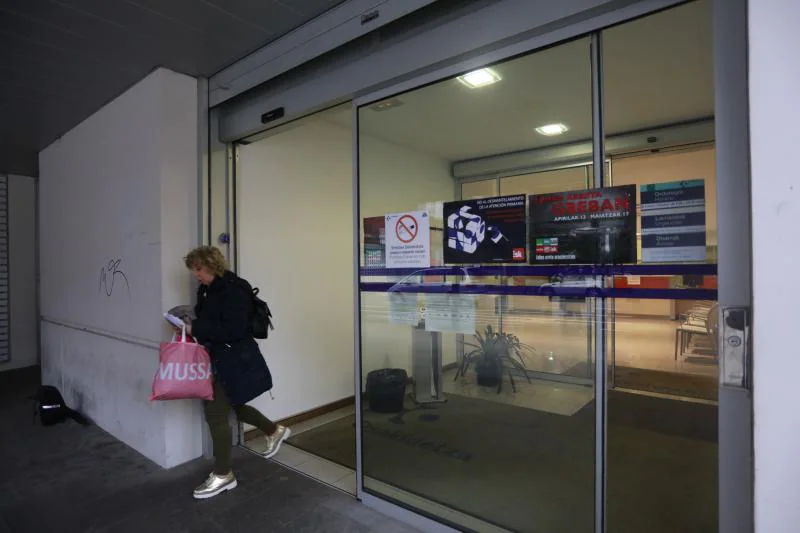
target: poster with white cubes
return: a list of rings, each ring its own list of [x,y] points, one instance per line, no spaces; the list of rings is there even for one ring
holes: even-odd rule
[[[527,248],[526,199],[525,195],[515,195],[467,200],[445,203],[443,209],[446,226],[444,237],[444,260],[446,264],[524,263],[527,261]]]
[[[387,214],[385,218],[386,268],[429,268],[431,263],[430,242],[430,219],[427,211],[414,211],[410,212]]]

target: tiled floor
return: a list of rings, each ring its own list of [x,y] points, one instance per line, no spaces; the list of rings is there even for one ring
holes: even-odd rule
[[[64,533],[247,533],[261,532],[280,533],[414,533],[412,529],[373,511],[346,494],[311,480],[281,465],[238,449],[234,451],[234,463],[240,487],[231,492],[206,501],[196,502],[191,495],[193,487],[204,479],[211,467],[208,461],[200,460],[166,472],[97,427],[81,427],[71,422],[47,428],[31,422],[32,405],[29,396],[36,391],[39,370],[0,372],[0,429],[13,432],[13,439],[5,432],[0,438],[0,453],[5,467],[0,482],[0,533],[34,533],[56,531]]]
[[[682,356],[675,360],[675,334],[677,322],[664,318],[642,318],[618,317],[614,326],[614,349],[611,355],[617,365],[645,369],[706,375],[716,375],[717,367],[714,358],[699,356]],[[504,318],[504,330],[517,335],[521,341],[535,348],[537,353],[532,356],[529,366],[532,370],[562,374],[577,364],[587,362],[587,329],[585,316],[537,316],[513,315]]]
[[[350,494],[356,494],[356,475],[354,471],[345,467],[317,457],[291,445],[287,445],[273,458],[277,463]]]
[[[517,380],[517,389],[516,394],[507,382],[499,394],[496,389],[478,386],[474,380],[459,379],[454,381],[454,369],[444,373],[443,380],[445,394],[454,394],[512,405],[565,416],[572,416],[592,400],[594,393],[591,387],[533,379],[531,384],[522,379]]]

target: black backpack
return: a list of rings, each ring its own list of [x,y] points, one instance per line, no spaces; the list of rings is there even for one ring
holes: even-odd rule
[[[35,397],[36,403],[36,411],[43,426],[52,426],[64,422],[68,419],[72,419],[81,425],[89,425],[89,421],[76,411],[70,408],[66,405],[60,392],[56,387],[50,386],[41,386],[38,391]]]
[[[271,310],[266,302],[258,298],[259,288],[253,288],[244,278],[236,277],[236,284],[251,295],[253,310],[250,320],[250,329],[254,338],[259,339],[264,339],[268,338],[269,331],[274,330]]]
[[[268,338],[269,331],[274,330],[274,326],[272,322],[272,315],[267,303],[259,298],[258,299],[259,288],[252,288],[252,294],[254,311],[251,320],[251,326],[253,337],[259,339],[264,339]]]

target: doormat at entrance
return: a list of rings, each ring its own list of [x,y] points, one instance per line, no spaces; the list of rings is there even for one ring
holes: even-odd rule
[[[616,366],[613,385],[617,388],[621,388],[668,395],[714,401],[718,401],[718,381],[716,377],[712,376],[644,369],[622,366]],[[584,361],[573,366],[566,374],[572,375],[587,375],[587,366]]]
[[[543,531],[574,532],[592,531],[593,524],[595,416],[593,401],[571,417],[515,406],[450,394],[446,403],[420,407],[408,400],[401,414],[364,413],[363,447],[364,475],[509,529],[526,533]],[[611,465],[609,484],[615,502],[625,502],[626,516],[639,513],[641,521],[651,525],[634,530],[652,533],[668,533],[681,530],[676,524],[698,523],[701,531],[715,531],[716,442],[714,436],[717,407],[612,391],[609,395],[609,461]],[[355,415],[293,436],[288,442],[311,453],[350,467],[355,468]],[[641,490],[658,479],[659,490]],[[684,476],[673,476],[674,472],[686,472]]]

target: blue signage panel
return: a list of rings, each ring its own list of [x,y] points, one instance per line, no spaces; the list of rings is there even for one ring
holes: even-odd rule
[[[642,261],[646,263],[683,262],[705,261],[707,256],[706,247],[706,212],[704,179],[644,185],[640,189],[641,207]]]

